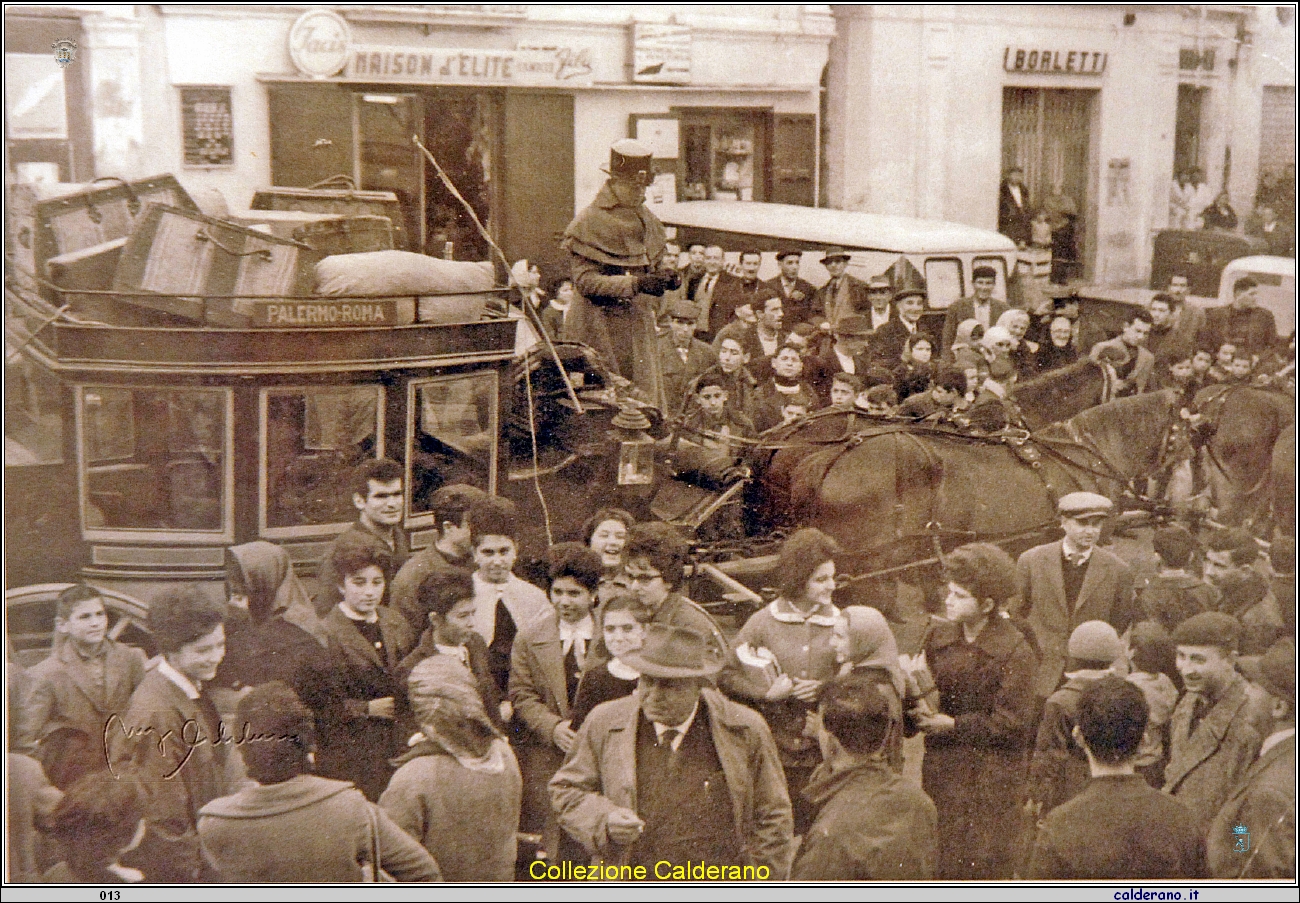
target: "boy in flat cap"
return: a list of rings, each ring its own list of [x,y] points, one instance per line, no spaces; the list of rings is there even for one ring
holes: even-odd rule
[[[1041,656],[1035,687],[1036,696],[1044,700],[1056,690],[1065,666],[1068,639],[1073,629],[1087,620],[1103,620],[1122,633],[1133,617],[1133,578],[1130,568],[1118,556],[1097,546],[1102,525],[1114,507],[1107,497],[1091,492],[1073,492],[1062,497],[1057,504],[1064,536],[1060,541],[1036,546],[1023,553],[1018,560],[1022,613],[1033,630],[1039,644]]]
[[[1296,655],[1294,642],[1288,638],[1276,642],[1261,659],[1259,684],[1267,694],[1273,720],[1272,732],[1263,740],[1258,758],[1247,769],[1242,782],[1229,797],[1211,827],[1207,843],[1211,875],[1218,878],[1285,878],[1294,880],[1296,876]],[[1247,836],[1243,844],[1239,826],[1246,828]]]
[[[1263,735],[1268,733],[1268,708],[1264,692],[1246,681],[1235,669],[1241,626],[1235,618],[1219,612],[1206,612],[1185,620],[1176,630],[1173,637],[1177,652],[1176,665],[1187,690],[1173,712],[1170,728],[1171,757],[1165,772],[1165,791],[1186,804],[1205,831],[1260,750]]]
[[[669,331],[658,338],[658,355],[668,407],[664,413],[671,417],[680,412],[685,402],[687,387],[700,375],[718,364],[717,354],[711,346],[693,337],[698,316],[698,304],[686,299],[678,299],[671,304],[668,311]]]
[[[612,145],[607,181],[590,205],[580,212],[565,230],[562,246],[569,254],[571,275],[577,294],[564,321],[563,339],[584,342],[601,353],[610,367],[631,383],[642,399],[665,409],[656,340],[655,313],[663,293],[680,287],[680,274],[663,266],[667,238],[662,223],[644,206],[645,190],[653,180],[650,148],[626,138]]]

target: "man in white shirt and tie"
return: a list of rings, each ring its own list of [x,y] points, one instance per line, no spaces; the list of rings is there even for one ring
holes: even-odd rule
[[[697,307],[696,332],[697,336],[706,342],[711,341],[713,333],[710,326],[712,306],[712,299],[718,283],[724,272],[724,250],[716,245],[705,248],[703,258],[703,273],[696,282],[690,297]]]

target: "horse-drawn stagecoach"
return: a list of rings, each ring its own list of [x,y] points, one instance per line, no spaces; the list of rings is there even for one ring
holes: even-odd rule
[[[546,526],[525,538],[524,556],[539,556],[549,541],[571,539],[594,508],[617,503],[644,517],[658,511],[691,531],[730,505],[745,505],[747,531],[700,547],[692,594],[706,602],[757,602],[770,570],[772,541],[788,526],[814,523],[838,538],[848,550],[846,592],[879,604],[900,577],[914,581],[955,545],[978,538],[1024,548],[1055,530],[1054,499],[1079,487],[1140,496],[1179,419],[1171,396],[1159,393],[1104,405],[1106,373],[1089,361],[1020,390],[1030,423],[1066,422],[1029,434],[1013,430],[991,435],[881,420],[857,411],[828,411],[768,434],[749,453],[756,477],[746,485],[701,487],[697,505],[666,507],[659,495],[674,471],[661,452],[652,475],[638,463],[673,430],[657,411],[626,397],[583,346],[546,344],[516,356],[517,321],[506,315],[509,289],[492,286],[466,293],[350,297],[316,295],[310,270],[325,255],[308,244],[284,236],[274,215],[261,231],[199,212],[178,184],[164,179],[89,190],[32,205],[30,218],[13,226],[6,286],[6,525],[7,587],[82,579],[104,588],[124,616],[119,630],[137,627],[151,599],[182,582],[221,595],[227,546],[264,538],[282,545],[308,578],[331,539],[354,519],[350,478],[364,459],[388,455],[406,467],[404,524],[417,547],[433,540],[430,494],[444,483],[465,482],[515,499],[528,523]],[[10,591],[10,640],[18,650],[42,643],[44,594],[39,586]]]

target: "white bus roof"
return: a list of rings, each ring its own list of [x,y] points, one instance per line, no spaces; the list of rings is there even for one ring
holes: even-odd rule
[[[987,252],[1014,252],[1017,248],[1012,240],[996,232],[953,222],[770,203],[737,201],[689,201],[651,206],[664,225],[698,228],[745,235],[758,235],[795,243],[917,254]]]
[[[1296,271],[1296,259],[1277,256],[1258,255],[1233,259],[1225,266],[1225,270],[1241,271],[1282,276],[1294,276]]]

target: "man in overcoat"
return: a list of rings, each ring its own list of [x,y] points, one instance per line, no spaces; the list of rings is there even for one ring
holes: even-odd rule
[[[706,684],[723,667],[710,638],[684,628],[651,623],[642,648],[621,658],[641,675],[636,694],[597,706],[583,723],[569,758],[550,783],[551,798],[562,826],[599,860],[644,867],[649,873],[666,862],[676,865],[701,862],[722,867],[752,866],[773,881],[788,877],[793,847],[791,808],[777,750],[768,727],[757,713],[727,699]]]
[[[1114,507],[1108,498],[1092,492],[1077,492],[1064,495],[1057,504],[1065,536],[1062,540],[1033,547],[1019,556],[1018,567],[1022,615],[1032,629],[1041,656],[1035,682],[1035,695],[1043,701],[1057,689],[1066,663],[1068,638],[1075,627],[1089,620],[1104,620],[1122,633],[1132,618],[1133,580],[1130,568],[1118,556],[1097,546],[1102,524]]]
[[[643,399],[664,409],[664,398],[656,344],[655,316],[663,294],[680,286],[680,273],[662,267],[666,244],[664,226],[644,204],[645,190],[653,180],[650,148],[628,138],[612,145],[607,181],[591,204],[580,212],[565,230],[562,246],[569,254],[570,272],[578,295],[565,319],[562,339],[587,343],[601,353],[608,365],[626,380]]]

